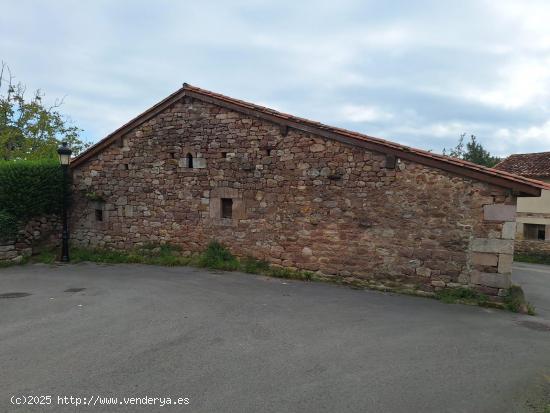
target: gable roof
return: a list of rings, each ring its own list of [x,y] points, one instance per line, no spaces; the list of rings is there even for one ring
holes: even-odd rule
[[[506,188],[525,196],[540,196],[541,189],[550,189],[549,184],[512,174],[508,172],[482,166],[455,158],[444,156],[340,128],[330,126],[302,118],[283,113],[264,107],[209,91],[184,83],[181,88],[102,139],[74,159],[71,164],[74,169],[118,140],[125,134],[153,117],[181,99],[187,96],[245,114],[249,116],[263,119],[278,124],[283,128],[292,128],[349,144],[362,147],[369,150],[394,156],[421,164],[448,171],[452,173]]]
[[[495,168],[501,170],[527,177],[550,177],[550,152],[540,152],[538,153],[514,154],[508,157],[496,165]]]

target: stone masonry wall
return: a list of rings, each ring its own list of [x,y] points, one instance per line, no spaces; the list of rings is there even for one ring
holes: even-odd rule
[[[515,240],[515,251],[519,253],[531,254],[536,255],[545,255],[550,256],[550,242],[545,240]]]
[[[23,261],[25,257],[32,255],[34,249],[37,245],[50,244],[54,244],[58,243],[61,233],[61,226],[59,217],[53,215],[40,217],[31,219],[18,233],[14,240],[0,242],[0,264],[8,264],[19,263]]]
[[[518,212],[517,216],[518,220],[517,224],[515,242],[515,252],[542,256],[546,255],[550,256],[550,225],[546,223],[550,220],[550,214],[544,213]],[[545,240],[541,240],[525,239],[524,226],[525,225],[530,223],[541,225],[545,225]]]
[[[398,160],[394,168],[386,167],[386,156],[293,129],[283,130],[277,125],[197,100],[185,99],[130,132],[122,139],[74,170],[74,205],[72,219],[72,239],[77,245],[126,249],[146,243],[175,243],[189,253],[202,251],[210,240],[219,240],[240,256],[251,255],[281,266],[305,269],[331,275],[388,281],[430,291],[445,287],[472,286],[494,295],[503,294],[509,283],[514,240],[510,236],[515,200],[506,190],[408,161]],[[222,218],[222,198],[232,201],[232,218]],[[188,154],[193,157],[193,168],[188,167]]]

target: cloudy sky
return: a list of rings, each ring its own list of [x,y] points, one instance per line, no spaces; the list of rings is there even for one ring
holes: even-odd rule
[[[550,150],[550,1],[473,0],[379,1],[360,0],[308,1],[122,1],[0,0],[0,57],[29,89],[42,88],[48,100],[66,96],[62,111],[84,130],[84,136],[94,142],[181,86],[185,82],[304,117],[437,152],[454,145],[462,132],[475,135],[490,151],[499,155]]]

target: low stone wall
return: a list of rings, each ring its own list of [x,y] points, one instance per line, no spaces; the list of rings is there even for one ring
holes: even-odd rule
[[[544,240],[515,240],[515,252],[520,253],[528,254],[545,255],[550,255],[550,241]]]
[[[58,216],[54,215],[31,219],[18,234],[14,240],[0,242],[0,264],[19,263],[32,254],[38,246],[55,244],[59,243],[61,232],[61,224]]]

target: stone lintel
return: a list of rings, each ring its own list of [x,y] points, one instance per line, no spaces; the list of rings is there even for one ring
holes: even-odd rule
[[[472,252],[492,253],[513,254],[514,240],[510,239],[498,239],[480,238],[476,238],[471,241],[470,247]]]
[[[489,204],[483,206],[484,214],[484,220],[489,221],[515,221],[516,215],[516,205],[496,204]]]

